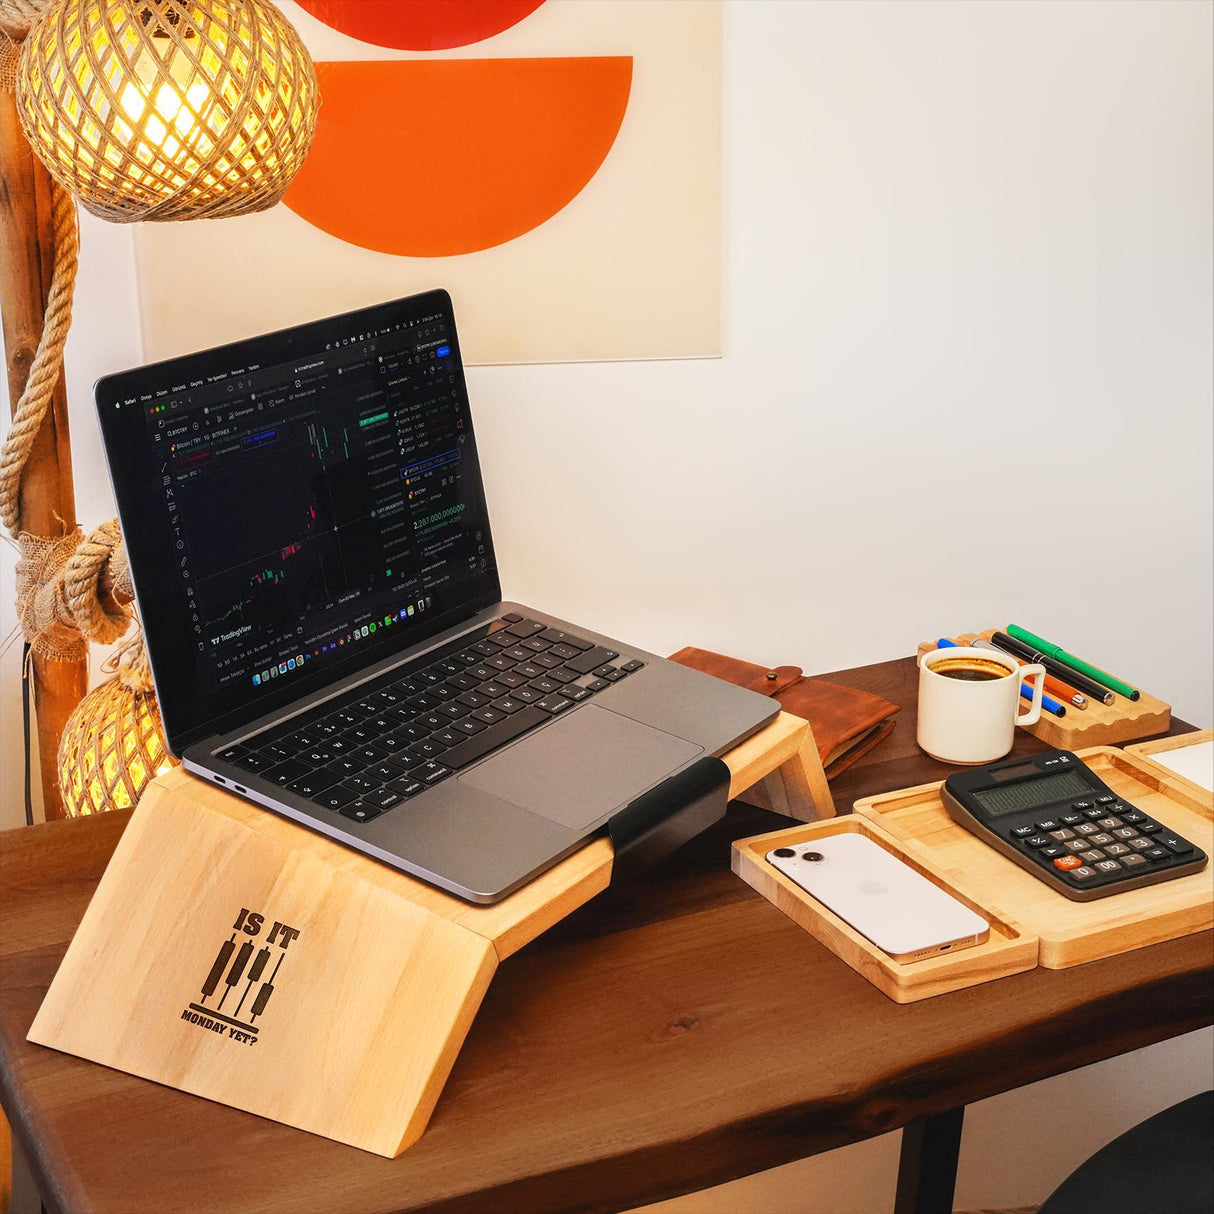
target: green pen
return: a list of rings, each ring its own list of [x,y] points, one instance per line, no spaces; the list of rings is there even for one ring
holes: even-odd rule
[[[1007,628],[1008,635],[1032,647],[1037,651],[1081,673],[1133,701],[1140,699],[1140,692],[1124,682],[1068,653],[1060,647],[1014,624],[1010,624]]]

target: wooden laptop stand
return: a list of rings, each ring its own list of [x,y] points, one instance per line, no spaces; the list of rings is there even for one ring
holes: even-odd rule
[[[475,906],[443,893],[176,769],[150,785],[132,816],[28,1034],[29,1040],[386,1156],[395,1157],[421,1136],[498,963],[609,885],[615,853],[608,838],[598,838],[494,906]],[[774,722],[724,756],[730,775],[729,793],[805,821],[835,813],[809,724],[783,712]]]

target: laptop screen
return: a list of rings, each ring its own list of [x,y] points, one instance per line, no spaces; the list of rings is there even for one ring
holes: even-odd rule
[[[258,717],[367,664],[418,642],[501,598],[450,299],[439,290],[105,378],[95,387],[98,410],[167,736],[174,751],[207,734]]]

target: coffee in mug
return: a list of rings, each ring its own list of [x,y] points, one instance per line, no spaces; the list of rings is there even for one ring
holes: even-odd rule
[[[969,681],[985,681],[1006,677],[1007,667],[991,659],[976,660],[950,657],[934,664],[932,668],[936,673],[948,678]]]
[[[1040,718],[1045,668],[1039,664],[1020,666],[1013,656],[971,647],[953,647],[927,651],[920,660],[917,738],[919,746],[936,759],[958,765],[985,764],[1001,758],[1013,748],[1015,726],[1035,724]],[[1030,708],[1021,713],[1020,687],[1026,679],[1034,689]]]

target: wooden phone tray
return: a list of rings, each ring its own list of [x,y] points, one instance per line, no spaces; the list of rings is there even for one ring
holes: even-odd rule
[[[853,816],[783,830],[734,843],[733,870],[891,998],[905,1003],[1040,966],[1057,970],[1214,927],[1214,869],[1086,903],[1068,900],[953,821],[941,802],[938,782],[857,800]],[[850,829],[868,836],[992,922],[987,944],[918,962],[898,963],[801,891],[763,858],[769,850]],[[1214,797],[1156,765],[1113,747],[1083,750],[1079,755],[1114,791],[1214,856]]]
[[[1066,716],[1061,718],[1043,710],[1038,723],[1023,727],[1051,747],[1073,751],[1083,747],[1107,745],[1166,732],[1170,725],[1170,705],[1140,690],[1140,698],[1135,702],[1117,694],[1112,705],[1106,705],[1088,697],[1088,705],[1084,710],[1068,706]],[[997,629],[988,629],[981,632],[962,634],[946,638],[960,645],[969,645],[976,639],[989,640]],[[935,640],[919,643],[917,656],[936,648]]]
[[[130,820],[28,1034],[29,1040],[392,1158],[421,1136],[498,964],[608,885],[616,856],[608,837],[597,838],[499,903],[472,906],[177,769],[150,784]],[[809,723],[783,712],[772,723],[724,755],[731,798],[748,790],[778,812],[801,818],[833,815],[834,807]]]
[[[734,872],[890,998],[903,1004],[1035,968],[1039,949],[1036,938],[987,909],[942,873],[932,862],[911,854],[876,820],[857,814],[756,836],[733,843],[732,864]],[[988,941],[954,953],[903,964],[884,953],[839,917],[804,893],[793,881],[766,861],[766,854],[775,848],[800,844],[843,833],[856,833],[868,838],[915,869],[991,923]]]

